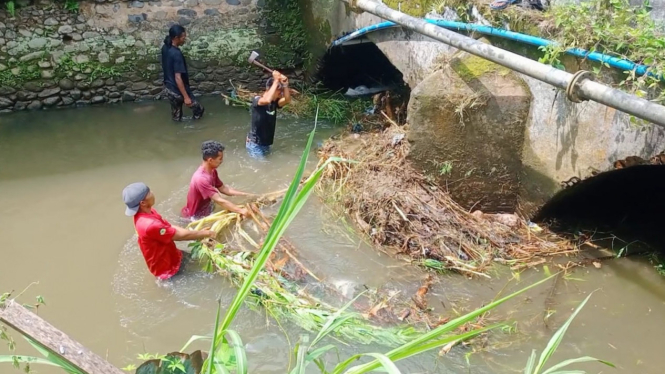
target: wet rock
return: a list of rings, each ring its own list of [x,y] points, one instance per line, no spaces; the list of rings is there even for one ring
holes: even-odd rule
[[[197,16],[197,12],[195,10],[191,9],[181,9],[177,11],[177,13],[178,15],[194,18]]]
[[[53,96],[55,97],[50,97],[44,100],[43,101],[44,106],[49,107],[53,106],[60,102],[61,100],[62,99],[58,96]]]
[[[133,8],[142,8],[144,7],[144,3],[141,1],[134,1],[129,4],[129,6]]]
[[[75,100],[72,97],[66,96],[62,98],[62,103],[59,105],[64,106],[68,106],[74,104]]]
[[[162,87],[155,87],[151,89],[150,88],[149,92],[151,95],[155,95],[160,93],[164,90],[163,89]]]
[[[103,96],[107,94],[105,93],[107,93],[105,89],[101,88],[99,89],[98,89],[94,92],[98,95],[102,95]]]
[[[32,100],[36,98],[36,94],[31,92],[25,91],[21,91],[17,92],[17,99],[21,101],[28,101]]]
[[[162,20],[166,19],[167,15],[167,12],[163,11],[158,11],[152,14],[151,19],[156,20]]]
[[[109,98],[114,99],[120,98],[121,96],[122,95],[118,92],[113,92],[109,94]]]
[[[99,53],[97,57],[99,62],[102,63],[106,63],[110,61],[110,57],[108,53],[102,51],[102,52]]]
[[[49,88],[42,91],[38,94],[38,97],[41,98],[45,98],[56,95],[61,91],[61,88],[59,87],[55,87],[53,88]]]
[[[204,14],[208,16],[217,16],[221,15],[221,14],[218,9],[212,8],[208,9],[206,9],[204,10]]]
[[[77,106],[83,106],[91,104],[89,100],[77,100],[76,103]]]
[[[75,83],[71,80],[67,78],[60,80],[59,83],[60,88],[64,90],[70,90],[74,88],[75,87]]]
[[[129,91],[124,91],[122,95],[122,101],[135,101],[136,99],[136,95],[133,93]]]
[[[28,104],[26,108],[29,110],[37,110],[42,108],[42,104],[39,100],[35,100]]]
[[[206,78],[204,74],[200,72],[194,75],[192,79],[197,82],[201,82],[205,80]]]
[[[92,93],[89,91],[83,91],[82,94],[82,98],[86,100],[90,100],[92,96]]]
[[[72,26],[68,25],[63,25],[58,28],[58,33],[61,34],[69,34],[73,32],[73,30]]]
[[[70,96],[75,100],[79,100],[82,96],[82,95],[81,91],[77,89],[74,89],[70,91]]]
[[[100,79],[96,79],[91,83],[91,87],[94,88],[100,88],[104,86],[105,84],[104,80]]]
[[[132,84],[130,82],[124,83],[126,82],[120,82],[116,84],[116,87],[120,90],[124,90]]]
[[[113,78],[110,78],[106,80],[105,83],[106,86],[114,86],[116,82],[115,81]]]
[[[90,88],[90,84],[89,82],[84,80],[77,83],[77,88],[78,88],[82,90],[86,90]]]
[[[94,96],[91,101],[92,104],[96,104],[103,103],[107,100],[106,99],[104,96]]]
[[[74,76],[74,80],[79,81],[86,79],[88,77],[84,74],[78,73]]]
[[[144,90],[147,88],[147,84],[144,82],[138,82],[133,84],[132,84],[131,88],[133,91],[137,91]]]
[[[4,97],[0,97],[0,108],[4,109],[9,107],[13,107],[14,103],[9,99]]]
[[[241,4],[239,0],[226,0],[227,4],[231,5],[236,6]]]
[[[34,92],[38,92],[42,90],[42,85],[36,82],[28,82],[23,85],[24,90],[25,89]]]
[[[0,89],[0,95],[5,96],[10,95],[16,92],[16,91],[14,88],[6,86],[1,86]]]
[[[47,44],[48,43],[48,39],[44,38],[36,38],[34,39],[33,39],[28,42],[28,46],[32,49],[40,49],[44,48]]]
[[[26,109],[26,108],[29,103],[24,101],[18,101],[14,106],[14,110],[19,111]]]
[[[19,60],[22,62],[26,62],[38,59],[42,57],[44,53],[43,51],[35,51],[37,52],[33,52],[20,57]]]
[[[212,6],[217,6],[221,4],[223,2],[220,0],[203,0],[203,2],[205,5]]]

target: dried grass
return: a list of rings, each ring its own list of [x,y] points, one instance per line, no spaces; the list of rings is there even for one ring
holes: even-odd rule
[[[415,169],[407,159],[409,144],[406,138],[406,128],[394,124],[379,132],[344,136],[336,140],[328,140],[319,151],[320,163],[333,156],[360,161],[356,164],[330,163],[319,188],[321,193],[343,208],[375,246],[400,257],[421,262],[432,259],[442,263],[444,268],[466,274],[487,277],[486,270],[493,261],[508,263],[517,268],[541,263],[540,257],[575,253],[578,249],[575,245],[544,230],[537,232],[530,228],[526,221],[514,215],[470,213],[452,200],[447,192],[428,182],[423,174]]]

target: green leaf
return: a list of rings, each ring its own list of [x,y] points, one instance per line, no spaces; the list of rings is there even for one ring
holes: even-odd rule
[[[568,328],[574,319],[591,297],[593,293],[592,291],[585,299],[576,309],[573,313],[564,324],[553,336],[548,343],[545,349],[541,355],[537,365],[535,369],[534,368],[534,373],[540,373],[548,359],[552,356],[560,344]]]
[[[614,368],[616,366],[609,362],[591,357],[589,356],[579,357],[580,358],[566,360],[558,364],[553,366],[549,369],[543,372],[542,374],[555,374],[557,370],[569,365],[577,363],[588,362],[594,361],[602,363],[606,365]]]
[[[341,326],[348,320],[356,316],[353,314],[346,314],[344,317],[340,318],[340,315],[362,295],[365,293],[363,291],[328,318],[328,319],[315,338],[312,342],[310,346],[314,346],[322,339],[327,335],[339,328]]]
[[[536,362],[537,354],[535,349],[533,349],[526,366],[525,365],[524,374],[533,374],[534,367]]]

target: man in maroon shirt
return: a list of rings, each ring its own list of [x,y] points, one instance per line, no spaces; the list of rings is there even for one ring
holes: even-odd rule
[[[222,195],[233,196],[251,196],[251,194],[236,190],[225,184],[218,177],[217,169],[223,161],[224,146],[219,142],[210,140],[203,142],[201,148],[203,161],[191,178],[190,184],[187,196],[187,202],[185,207],[183,207],[181,213],[183,217],[191,219],[198,219],[210,215],[213,210],[213,201],[225,210],[238,213],[245,217],[248,214],[247,209],[239,206],[225,199]]]
[[[138,235],[138,243],[149,270],[154,276],[160,279],[167,279],[179,272],[182,260],[182,253],[175,245],[174,241],[184,241],[215,237],[215,233],[210,230],[189,230],[172,225],[162,218],[153,207],[155,200],[154,195],[144,183],[134,183],[127,186],[123,191],[123,199],[127,207],[125,214],[134,217],[135,229]]]

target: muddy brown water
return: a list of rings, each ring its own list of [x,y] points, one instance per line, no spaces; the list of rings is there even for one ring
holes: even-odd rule
[[[227,145],[225,160],[219,171],[222,180],[240,189],[261,193],[287,187],[313,124],[309,120],[279,119],[275,152],[265,161],[250,159],[243,148],[249,118],[246,110],[226,107],[217,98],[207,98],[207,116],[201,121],[182,124],[171,123],[166,102],[13,114],[0,117],[0,291],[21,290],[36,281],[19,299],[27,304],[41,294],[47,301],[38,314],[120,368],[137,361],[138,353],[164,353],[180,349],[190,336],[211,333],[218,296],[226,306],[237,291],[226,279],[201,272],[195,264],[188,264],[185,276],[159,284],[148,273],[137,246],[131,220],[123,214],[121,191],[126,184],[140,180],[150,185],[157,198],[157,209],[169,220],[176,224],[190,176],[199,163],[200,142],[216,138]],[[646,262],[636,258],[606,261],[601,268],[577,269],[568,280],[562,280],[548,301],[551,282],[516,299],[490,315],[494,318],[517,321],[515,332],[497,331],[489,335],[485,347],[457,347],[441,358],[435,352],[399,364],[405,373],[512,373],[521,371],[532,349],[542,350],[550,336],[589,292],[597,290],[569,330],[552,363],[584,355],[607,359],[620,366],[616,370],[592,364],[579,366],[591,373],[662,373],[665,334],[665,280]],[[286,233],[301,252],[302,261],[316,274],[350,295],[367,286],[413,294],[425,273],[369,248],[336,220],[314,196]],[[261,311],[243,309],[233,325],[245,342],[252,373],[285,373],[291,347],[303,330],[287,322],[283,324],[286,334]],[[439,313],[449,315],[483,305],[495,297],[543,277],[542,269],[522,273],[519,284],[509,283],[510,271],[497,267],[490,280],[468,280],[458,275],[442,275],[431,291],[428,303]],[[388,348],[377,346],[344,345],[339,344],[342,358],[354,352],[387,352]],[[317,143],[339,130],[333,125],[320,123]],[[24,341],[17,338],[20,353],[34,354]],[[553,313],[544,323],[543,316],[548,305]],[[60,373],[55,369],[39,367],[41,373]],[[11,366],[5,363],[0,372],[11,372]],[[333,354],[327,358],[331,364],[337,359]]]

